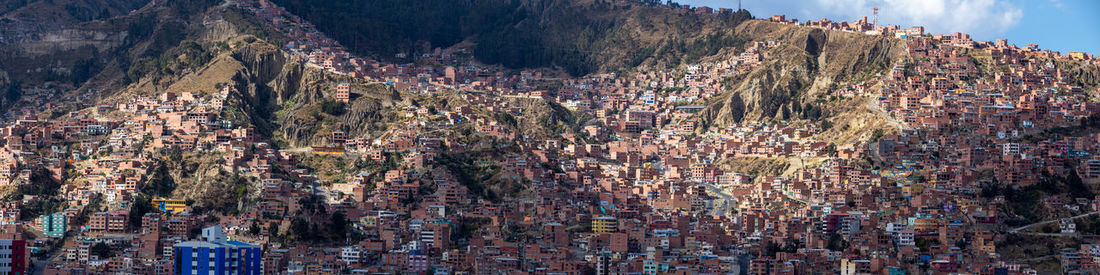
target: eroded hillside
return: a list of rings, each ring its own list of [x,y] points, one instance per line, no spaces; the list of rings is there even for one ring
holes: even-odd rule
[[[764,61],[763,65],[742,77],[734,78],[731,87],[724,93],[708,103],[706,109],[699,115],[705,127],[719,127],[744,121],[759,120],[772,121],[805,118],[815,120],[843,114],[865,112],[868,101],[838,102],[829,95],[841,87],[866,81],[873,81],[885,74],[892,64],[904,56],[904,45],[899,41],[887,38],[779,24],[762,21],[749,21],[735,29],[737,34],[751,41],[777,41],[782,45],[772,51],[771,58]],[[824,115],[808,115],[807,111],[816,109]]]

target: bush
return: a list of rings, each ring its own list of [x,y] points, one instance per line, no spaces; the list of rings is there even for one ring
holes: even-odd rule
[[[1041,228],[1042,233],[1054,233],[1055,229],[1052,225],[1049,224]]]
[[[322,112],[335,116],[339,116],[344,114],[346,110],[345,105],[341,102],[329,100],[322,101],[321,108]]]

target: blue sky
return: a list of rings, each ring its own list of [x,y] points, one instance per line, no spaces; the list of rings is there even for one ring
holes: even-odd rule
[[[971,34],[975,40],[990,41],[997,38],[1007,38],[1011,44],[1023,46],[1033,43],[1039,44],[1040,48],[1064,52],[1079,51],[1100,55],[1100,0],[742,0],[742,6],[760,19],[774,14],[785,14],[790,18],[796,18],[801,21],[814,20],[826,17],[835,21],[854,21],[863,16],[871,17],[872,7],[880,6],[879,25],[896,24],[905,27],[923,25],[929,33],[952,33],[957,31]],[[736,8],[738,0],[673,0],[678,3],[696,6],[727,7]]]

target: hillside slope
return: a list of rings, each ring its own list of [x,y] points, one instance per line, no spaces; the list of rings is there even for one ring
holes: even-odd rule
[[[737,27],[735,31],[737,35],[751,41],[775,41],[782,45],[772,50],[771,57],[759,67],[742,77],[735,79],[732,88],[710,101],[699,117],[705,127],[720,127],[749,120],[781,120],[802,118],[815,120],[852,111],[867,112],[866,107],[852,110],[853,104],[838,104],[829,101],[828,94],[839,87],[871,80],[878,74],[884,74],[893,63],[904,56],[904,45],[899,41],[886,38],[773,23],[764,21],[749,21]],[[867,106],[869,101],[861,101],[862,105]],[[808,112],[815,109],[819,112]]]
[[[746,11],[704,15],[665,6],[649,5],[636,2],[597,0],[570,1],[562,0],[485,0],[463,1],[439,0],[400,1],[394,0],[367,1],[276,0],[279,5],[313,23],[321,30],[359,54],[393,60],[395,54],[427,52],[437,47],[449,47],[463,41],[475,43],[474,55],[481,62],[516,68],[558,67],[575,76],[596,72],[614,71],[640,65],[676,66],[683,60],[690,60],[716,53],[720,48],[740,46],[741,41],[729,31],[752,16]]]
[[[477,60],[513,67],[553,66],[575,74],[603,71],[673,67],[720,54],[737,52],[746,41],[779,41],[781,45],[765,64],[737,81],[737,86],[711,101],[699,116],[703,126],[715,127],[748,120],[816,119],[805,115],[807,107],[826,110],[827,116],[853,121],[865,120],[880,128],[885,125],[877,114],[867,112],[866,104],[835,104],[821,101],[831,87],[866,80],[885,69],[901,55],[901,48],[894,40],[757,21],[745,21],[748,12],[702,15],[660,6],[612,4],[606,1],[513,1],[500,6],[507,22],[474,22],[471,29],[458,30],[459,41],[474,42]],[[215,0],[188,4],[150,5],[132,14],[97,23],[100,29],[123,35],[114,43],[75,59],[94,58],[96,68],[86,80],[68,83],[75,89],[59,98],[70,108],[57,108],[51,116],[100,104],[115,104],[139,95],[192,93],[201,97],[224,95],[227,99],[219,116],[237,126],[252,127],[262,139],[282,148],[298,148],[327,144],[331,132],[345,131],[349,138],[376,139],[408,126],[406,114],[418,112],[444,120],[442,114],[432,114],[428,107],[462,103],[465,92],[446,91],[426,96],[396,91],[391,86],[330,74],[281,50],[284,38],[230,5],[219,5]],[[499,98],[507,106],[520,109],[521,114],[475,109],[469,118],[495,122],[517,137],[544,138],[574,133],[578,123],[585,118],[546,98]],[[225,200],[226,190],[236,190],[238,182],[226,183],[230,173],[213,172],[215,158],[195,157],[183,165],[202,172],[170,171],[173,181],[186,189],[174,195],[210,203]],[[501,155],[493,137],[469,138],[473,124],[422,126],[426,135],[445,136],[468,144],[473,152],[485,151],[484,161]],[[353,93],[349,103],[334,102],[334,90],[337,83],[351,83]],[[409,35],[408,43],[447,47],[446,43]],[[464,12],[496,2],[470,1]],[[352,42],[342,42],[365,52],[375,48]],[[351,11],[328,11],[337,19]],[[414,48],[391,49],[395,51],[418,51]],[[314,22],[327,20],[305,17]],[[328,23],[317,23],[322,30]],[[459,22],[475,19],[462,17]],[[514,182],[501,177],[500,182]]]

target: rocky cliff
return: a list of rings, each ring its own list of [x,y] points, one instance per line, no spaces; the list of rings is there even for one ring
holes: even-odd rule
[[[731,88],[709,102],[700,117],[703,126],[722,126],[749,120],[780,120],[804,117],[807,109],[825,109],[824,115],[830,115],[831,104],[819,104],[826,94],[836,87],[868,80],[880,73],[885,73],[892,63],[904,55],[904,46],[898,41],[887,38],[779,24],[761,21],[748,21],[735,28],[737,35],[751,41],[776,41],[781,45],[771,51],[772,57],[743,77],[735,79]],[[808,117],[815,120],[820,117]]]
[[[291,147],[306,147],[314,145],[327,145],[329,134],[338,131],[345,132],[349,138],[371,138],[379,136],[395,122],[399,120],[398,109],[404,106],[410,106],[410,102],[405,99],[391,87],[384,84],[358,82],[352,81],[352,98],[347,104],[333,100],[335,85],[347,79],[316,78],[310,80],[307,89],[294,96],[281,110],[278,117],[279,129],[272,137]]]

